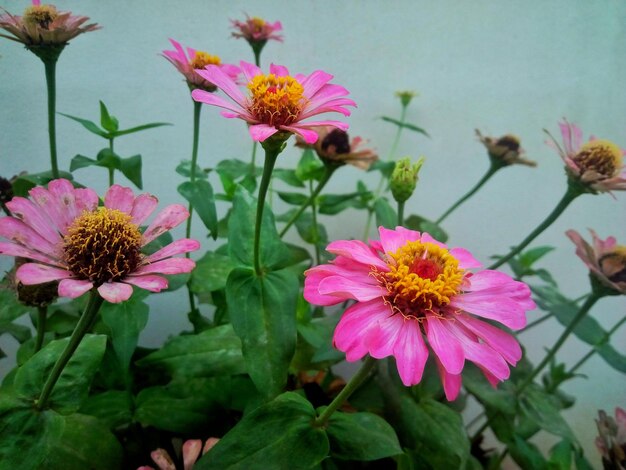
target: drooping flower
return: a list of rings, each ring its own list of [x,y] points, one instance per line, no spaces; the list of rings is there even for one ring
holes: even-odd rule
[[[10,241],[0,243],[0,254],[26,258],[34,261],[20,266],[16,273],[17,280],[27,286],[59,280],[58,293],[61,297],[75,298],[94,288],[107,301],[115,303],[127,300],[132,294],[132,285],[154,292],[167,288],[168,282],[162,275],[186,273],[194,269],[195,263],[187,258],[175,258],[171,256],[199,249],[199,242],[191,239],[179,239],[149,255],[142,254],[141,248],[188,218],[189,214],[184,206],[175,203],[161,210],[144,232],[140,232],[140,225],[152,214],[158,203],[157,198],[148,194],[134,195],[131,189],[117,185],[111,186],[104,197],[104,206],[99,206],[96,192],[88,188],[75,189],[68,180],[58,179],[50,182],[48,188],[36,187],[29,192],[31,198],[15,197],[7,204],[13,216],[0,218],[0,236]]]
[[[356,106],[353,101],[345,97],[349,92],[341,86],[329,83],[333,76],[319,69],[307,76],[301,75],[290,76],[286,67],[272,64],[268,75],[263,74],[260,68],[252,64],[242,61],[240,65],[246,80],[247,96],[240,90],[235,81],[215,65],[209,65],[203,70],[196,71],[205,79],[213,83],[230,97],[234,103],[202,90],[193,90],[192,95],[194,100],[226,109],[220,113],[225,117],[242,119],[249,124],[249,131],[254,141],[262,142],[277,133],[294,133],[299,135],[308,143],[315,143],[319,137],[312,127],[325,126],[332,126],[346,131],[349,126],[345,123],[331,120],[308,122],[302,122],[313,116],[328,112],[338,112],[346,116],[351,115],[346,106]]]
[[[516,164],[520,164],[533,167],[537,166],[536,162],[527,159],[523,157],[525,151],[521,148],[519,138],[511,134],[505,135],[499,138],[495,138],[482,135],[477,128],[475,131],[480,141],[486,148],[490,158],[495,160],[505,166]]]
[[[608,470],[626,470],[626,411],[620,407],[616,407],[615,412],[615,418],[608,416],[604,410],[599,410],[599,419],[596,420],[599,434],[595,442],[602,458],[603,467]]]
[[[268,40],[275,40],[281,42],[283,41],[283,36],[277,33],[283,29],[280,20],[273,23],[268,22],[258,17],[251,17],[246,14],[246,21],[230,20],[235,31],[231,33],[233,37],[239,38],[243,38],[254,47],[254,44],[260,44],[264,45]]]
[[[40,0],[33,0],[32,5],[27,8],[22,16],[13,15],[8,12],[0,16],[0,27],[11,35],[0,34],[0,36],[22,43],[28,46],[55,45],[64,45],[80,34],[101,28],[96,24],[83,25],[90,18],[83,16],[76,16],[69,12],[58,11],[54,5],[47,4],[41,5]]]
[[[515,365],[522,355],[521,347],[512,335],[476,317],[481,317],[497,321],[514,330],[526,325],[525,312],[535,308],[528,286],[498,271],[484,270],[472,273],[471,269],[480,267],[480,263],[464,248],[449,248],[426,234],[398,227],[394,231],[380,227],[380,241],[371,241],[370,246],[358,240],[334,241],[326,249],[337,256],[330,264],[317,266],[306,271],[304,296],[310,303],[327,306],[350,300],[357,301],[344,312],[335,330],[333,340],[336,348],[345,352],[347,361],[356,361],[369,353],[373,358],[395,357],[400,379],[407,386],[419,383],[429,354],[427,344],[433,352],[448,401],[457,398],[461,385],[461,375],[466,358],[478,366],[492,385],[509,377],[510,372],[508,364]]]
[[[218,87],[195,72],[202,69],[208,65],[214,65],[219,67],[223,72],[234,80],[238,78],[240,71],[239,67],[231,64],[221,63],[221,59],[217,56],[188,47],[185,50],[180,43],[171,38],[169,39],[175,50],[166,50],[162,51],[162,55],[175,66],[180,73],[185,77],[188,85],[191,89],[201,89],[210,92],[215,92]]]
[[[210,437],[202,446],[202,441],[198,439],[193,439],[185,441],[182,447],[183,470],[192,470],[196,462],[200,456],[200,451],[204,455],[219,442],[218,438]],[[166,450],[159,448],[151,453],[151,458],[157,466],[159,470],[176,470],[176,466],[172,458]],[[150,466],[141,466],[136,470],[155,470]]]
[[[340,166],[349,164],[361,169],[367,170],[374,162],[378,160],[378,156],[372,149],[366,148],[360,148],[365,141],[360,137],[355,137],[350,140],[349,136],[346,131],[329,126],[321,126],[312,129],[317,133],[318,137],[315,143],[311,144],[306,143],[303,138],[297,135],[296,145],[300,147],[308,147],[312,148],[323,162],[332,166]]]
[[[626,246],[617,245],[616,239],[611,236],[604,240],[600,239],[594,230],[590,230],[592,237],[592,245],[585,241],[579,233],[573,230],[569,230],[565,233],[573,242],[576,246],[576,253],[587,266],[596,280],[605,286],[621,294],[626,294]]]
[[[551,139],[545,142],[557,151],[563,160],[569,177],[591,189],[591,192],[605,192],[615,190],[626,190],[626,171],[623,158],[626,152],[611,141],[596,138],[592,136],[588,142],[583,143],[582,130],[576,125],[565,120],[559,124],[562,136],[563,147],[548,133]]]

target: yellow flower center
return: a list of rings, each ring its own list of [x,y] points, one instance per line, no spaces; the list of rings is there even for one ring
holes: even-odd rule
[[[206,67],[204,66],[211,65],[220,65],[221,61],[220,57],[213,55],[207,53],[202,51],[196,51],[193,58],[190,62],[190,66],[194,69],[202,69]]]
[[[617,175],[622,166],[622,153],[620,148],[615,144],[606,140],[594,140],[584,144],[572,159],[578,166],[581,170],[581,175],[588,171],[592,171],[605,178],[610,178]]]
[[[71,272],[81,279],[89,280],[100,286],[103,282],[119,280],[136,269],[141,260],[140,248],[141,244],[141,234],[137,225],[131,223],[131,216],[121,211],[102,207],[90,212],[85,212],[74,220],[64,238],[64,245],[65,259]]]
[[[254,17],[250,19],[250,24],[252,25],[254,32],[262,32],[263,29],[265,25],[266,24],[264,20],[258,17]]]
[[[305,101],[303,96],[304,88],[297,80],[290,76],[275,76],[274,74],[266,75],[256,75],[247,85],[251,93],[251,97],[250,112],[261,122],[273,126],[288,125],[296,121],[301,111]]]
[[[451,255],[448,250],[429,242],[413,241],[407,243],[389,256],[388,264],[391,271],[384,273],[375,273],[375,277],[386,287],[389,293],[386,299],[394,311],[401,313],[408,318],[419,319],[424,318],[425,312],[438,313],[438,308],[449,304],[451,298],[458,293],[464,274],[464,270],[458,267],[458,260]]]
[[[626,282],[626,246],[616,246],[612,251],[605,254],[599,259],[599,265],[601,270],[611,282]]]
[[[47,30],[50,24],[50,23],[54,21],[58,15],[57,8],[53,5],[34,5],[27,8],[24,12],[23,19],[26,23],[35,24]]]

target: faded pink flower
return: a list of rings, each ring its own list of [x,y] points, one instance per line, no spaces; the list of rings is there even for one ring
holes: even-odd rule
[[[626,411],[620,407],[616,407],[615,412],[615,418],[608,416],[604,410],[599,410],[599,419],[596,420],[599,434],[595,442],[602,458],[602,462],[605,469],[626,470]]]
[[[592,136],[588,142],[583,143],[582,130],[576,125],[565,120],[559,124],[563,142],[563,147],[548,133],[550,139],[546,143],[557,151],[565,163],[567,172],[570,178],[579,181],[594,191],[605,192],[615,190],[626,190],[626,171],[623,158],[626,152],[611,141],[598,139]]]
[[[521,147],[520,141],[518,137],[511,134],[507,134],[501,137],[497,138],[482,135],[482,134],[477,128],[475,132],[479,140],[486,148],[490,157],[498,162],[503,166],[507,166],[515,164],[520,164],[533,167],[537,166],[536,162],[527,159],[523,156],[525,152]]]
[[[249,131],[254,141],[262,142],[277,133],[294,133],[299,135],[308,143],[317,142],[318,136],[312,127],[329,125],[346,131],[348,126],[345,122],[333,121],[301,122],[306,119],[316,115],[328,112],[338,112],[349,117],[350,111],[344,106],[356,106],[353,101],[345,97],[349,92],[343,87],[329,83],[333,76],[322,71],[318,70],[307,76],[301,75],[290,76],[286,67],[271,64],[269,75],[264,75],[258,66],[242,61],[240,65],[247,84],[248,96],[244,95],[233,79],[216,66],[210,65],[204,70],[197,71],[201,76],[221,89],[232,99],[234,103],[202,90],[193,90],[192,95],[194,100],[226,109],[221,113],[224,117],[244,119],[249,125]]]
[[[566,235],[576,244],[576,254],[580,257],[590,270],[594,277],[604,285],[622,294],[626,294],[626,246],[617,245],[615,237],[610,236],[605,240],[600,239],[594,230],[589,229],[592,236],[592,245],[586,242],[579,233],[573,230],[567,230]]]
[[[12,35],[0,34],[0,36],[22,43],[28,46],[53,45],[63,45],[80,34],[101,28],[96,24],[83,25],[90,18],[83,16],[76,16],[69,12],[58,11],[54,5],[46,4],[42,6],[40,0],[33,0],[32,5],[25,10],[23,16],[13,15],[7,12],[0,17],[0,27]]]
[[[450,249],[427,234],[398,227],[394,230],[379,227],[380,241],[370,241],[369,245],[358,240],[334,241],[326,249],[337,256],[330,264],[317,266],[305,272],[304,297],[311,303],[324,306],[333,305],[349,300],[357,300],[344,313],[335,330],[333,340],[336,348],[345,352],[347,361],[356,361],[369,353],[373,358],[395,357],[400,378],[407,387],[419,383],[429,354],[427,344],[433,352],[447,399],[454,401],[460,390],[465,359],[475,362],[492,385],[509,377],[510,372],[508,364],[515,365],[522,355],[521,347],[512,335],[476,317],[482,317],[499,322],[512,329],[523,328],[526,323],[525,312],[535,308],[528,286],[498,271],[484,270],[473,273],[471,269],[480,267],[480,263],[464,248]]]
[[[202,447],[202,440],[186,440],[182,447],[183,465],[184,470],[192,470],[202,451],[202,455],[206,454],[207,452],[219,442],[218,438],[210,437]],[[159,448],[152,452],[151,453],[151,457],[160,470],[176,470],[176,466],[173,461],[173,460],[167,451]],[[141,466],[136,470],[154,470],[153,467],[147,466]]]
[[[347,132],[330,126],[322,126],[312,129],[317,133],[318,137],[317,141],[313,144],[307,144],[301,137],[297,137],[296,145],[300,147],[309,147],[313,149],[321,160],[328,164],[338,166],[349,164],[361,169],[367,170],[374,162],[378,160],[378,155],[372,150],[368,148],[362,148],[363,139],[360,137],[349,138]]]
[[[197,88],[211,92],[217,89],[215,85],[195,72],[199,69],[204,69],[205,66],[210,65],[218,66],[223,72],[234,80],[238,78],[240,71],[239,67],[229,64],[222,64],[219,57],[188,47],[185,50],[180,43],[171,38],[169,39],[175,50],[166,50],[162,51],[162,55],[174,65],[185,78],[189,86],[193,89]]]
[[[252,45],[255,43],[262,43],[263,45],[269,40],[283,41],[283,36],[277,33],[282,30],[282,24],[278,21],[270,23],[258,17],[251,17],[246,14],[246,21],[231,20],[232,26],[235,30],[231,35],[237,38],[244,38]]]
[[[168,280],[160,275],[187,273],[194,268],[195,262],[187,258],[171,258],[175,255],[197,250],[200,243],[191,239],[177,240],[150,255],[141,254],[141,248],[188,218],[189,214],[184,206],[176,204],[165,207],[142,234],[139,227],[154,211],[158,203],[157,198],[149,194],[134,195],[132,189],[116,185],[111,186],[104,197],[104,206],[98,206],[98,195],[90,188],[75,189],[68,180],[58,179],[50,182],[48,188],[36,187],[30,190],[30,198],[16,197],[6,204],[13,215],[0,218],[0,236],[11,241],[0,243],[0,254],[26,258],[34,261],[20,266],[16,273],[16,279],[27,286],[58,280],[58,296],[76,298],[95,287],[104,300],[114,303],[125,301],[133,294],[132,285],[154,292],[167,288]]]

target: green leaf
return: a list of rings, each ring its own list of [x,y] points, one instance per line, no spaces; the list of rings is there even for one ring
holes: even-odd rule
[[[100,103],[100,120],[102,128],[109,132],[113,132],[118,130],[119,126],[119,123],[116,117],[110,115],[106,106],[101,100]]]
[[[518,436],[515,436],[514,441],[507,443],[507,447],[512,457],[523,469],[542,470],[547,469],[547,462],[538,448],[532,443],[525,441]]]
[[[395,167],[395,161],[388,161],[378,160],[371,165],[368,171],[380,171],[383,176],[389,179]]]
[[[119,427],[128,425],[132,422],[134,405],[132,396],[128,391],[110,390],[94,395],[90,395],[80,408],[80,413],[94,416],[100,420],[108,429],[115,429]]]
[[[128,372],[131,360],[137,346],[139,335],[146,325],[148,320],[149,306],[134,295],[127,301],[115,304],[105,303],[101,308],[101,317],[103,321],[111,330],[111,341],[115,352],[124,373]]]
[[[52,180],[57,178],[52,175],[52,171],[46,171],[41,173],[20,175],[12,184],[13,188],[14,196],[28,197],[28,191],[36,186],[45,186]],[[71,173],[63,171],[59,171],[59,177],[72,181],[73,177]]]
[[[107,139],[109,138],[109,133],[102,129],[95,123],[91,121],[74,116],[62,113],[57,113],[71,119],[81,124],[84,128],[93,133]]]
[[[280,396],[273,401],[261,406],[247,415],[219,441],[217,445],[194,465],[194,470],[210,470],[214,469],[225,470],[266,470],[270,468],[295,470],[300,469],[308,469],[318,464],[327,456],[329,448],[328,438],[323,430],[312,426],[312,422],[315,418],[315,412],[311,404],[295,393],[289,392]]]
[[[213,189],[208,180],[198,179],[193,182],[189,181],[183,183],[178,186],[178,192],[192,205],[193,209],[200,217],[205,226],[209,231],[214,240],[217,238],[218,221]]]
[[[109,136],[115,138],[120,136],[138,132],[149,129],[159,127],[172,125],[171,123],[161,122],[156,122],[154,123],[150,123],[123,130],[115,131],[109,133]]]
[[[198,334],[177,336],[167,341],[162,348],[137,361],[137,365],[145,369],[153,368],[167,371],[172,377],[203,377],[215,375],[229,375],[242,373],[246,371],[241,351],[241,342],[235,334],[231,325],[227,324],[206,330]]]
[[[391,229],[395,228],[398,224],[398,217],[396,212],[390,205],[388,201],[384,198],[380,198],[375,201],[374,206],[376,217],[376,222],[377,226],[382,226]]]
[[[251,269],[235,268],[228,277],[226,289],[226,296],[230,318],[235,331],[242,341],[242,349],[248,372],[259,391],[269,397],[274,397],[282,391],[287,382],[287,368],[294,354],[296,341],[296,307],[299,290],[299,280],[287,270],[270,272],[259,278]]]
[[[491,386],[480,370],[472,364],[467,364],[463,371],[463,384],[466,389],[482,403],[507,415],[514,415],[516,408],[516,399],[514,394],[506,387],[502,385],[496,389]]]
[[[563,440],[551,448],[550,452],[550,456],[549,463],[551,470],[570,470],[572,467],[572,458],[573,448],[571,443],[567,440]]]
[[[548,246],[540,246],[526,251],[519,255],[519,260],[521,264],[524,268],[531,268],[534,263],[543,257],[548,253],[554,250],[556,247]]]
[[[50,396],[47,406],[63,414],[68,414],[77,410],[87,396],[91,382],[101,362],[106,345],[106,336],[89,334],[84,337],[60,376]],[[14,388],[17,395],[32,401],[38,399],[46,380],[59,357],[69,342],[69,338],[52,341],[19,368],[14,381]]]
[[[319,213],[329,215],[334,215],[348,208],[365,208],[364,204],[362,200],[363,195],[360,191],[351,193],[338,195],[330,194],[324,194],[318,198],[318,207]]]
[[[196,262],[196,266],[191,275],[191,280],[190,289],[197,294],[208,293],[222,289],[226,286],[226,281],[229,274],[236,265],[230,257],[209,251],[201,258]]]
[[[280,199],[288,203],[288,204],[300,206],[302,205],[309,199],[307,195],[299,193],[288,192],[284,192],[278,191],[277,193]]]
[[[534,384],[527,388],[525,392],[519,401],[520,407],[524,415],[541,428],[550,433],[564,438],[572,442],[576,442],[576,438],[569,426],[561,415],[558,399],[548,394]]]
[[[272,176],[281,180],[290,186],[303,188],[305,185],[298,177],[295,170],[290,169],[286,169],[274,168]]]
[[[403,122],[393,118],[385,116],[382,116],[381,119],[387,122],[394,124],[399,127],[408,129],[422,134],[428,137],[431,137],[425,130],[415,125],[409,123]]]
[[[176,167],[175,171],[179,174],[187,178],[191,177],[191,160],[182,160],[180,164]],[[208,177],[206,173],[200,166],[196,165],[195,172],[195,177],[202,179],[207,179]]]
[[[299,161],[295,171],[296,177],[302,182],[310,180],[320,180],[325,170],[322,162],[315,154],[311,148],[306,148],[303,152],[302,156]]]
[[[16,319],[25,314],[30,313],[33,309],[22,304],[18,301],[15,292],[12,290],[0,288],[0,325],[12,323]]]
[[[120,159],[119,169],[126,178],[134,184],[137,188],[142,189],[142,159],[141,155],[135,155],[130,157]]]
[[[79,154],[74,157],[71,161],[70,166],[70,172],[74,172],[75,170],[91,166],[98,166],[98,161],[85,156]]]
[[[332,456],[347,460],[370,461],[401,454],[402,450],[394,430],[384,419],[374,414],[365,412],[353,413],[337,413],[332,414],[326,431],[328,435]]]
[[[438,225],[433,222],[426,219],[418,215],[411,215],[407,218],[405,218],[405,227],[413,230],[425,232],[429,233],[434,238],[439,241],[443,243],[447,242],[448,237],[447,233]]]

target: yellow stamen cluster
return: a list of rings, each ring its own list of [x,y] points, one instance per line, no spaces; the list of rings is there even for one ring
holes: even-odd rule
[[[609,252],[604,254],[599,260],[599,264],[600,268],[607,278],[613,282],[626,282],[626,246],[617,246]]]
[[[305,101],[303,94],[304,90],[303,86],[291,76],[277,76],[273,74],[265,75],[260,74],[253,78],[247,86],[251,93],[251,97],[250,112],[261,122],[273,126],[288,125],[296,121],[301,111]]]
[[[459,292],[459,288],[463,280],[464,271],[458,267],[458,260],[451,255],[448,250],[429,242],[413,241],[407,243],[389,256],[388,264],[391,270],[386,273],[378,273],[376,276],[387,289],[389,294],[385,299],[392,307],[395,312],[402,313],[406,318],[422,319],[427,311],[437,314],[439,308],[449,304],[451,298]]]
[[[64,238],[64,247],[65,259],[71,272],[81,279],[90,280],[96,285],[100,285],[105,282],[119,280],[136,269],[141,260],[140,248],[141,244],[141,234],[137,226],[131,222],[131,216],[121,211],[102,207],[90,212],[86,211],[73,222]]]
[[[221,61],[220,57],[213,55],[207,53],[202,51],[196,51],[193,58],[190,62],[190,66],[194,69],[202,69],[208,65],[220,65]]]
[[[264,20],[258,17],[254,17],[249,20],[249,22],[252,26],[254,31],[257,32],[262,32],[263,29],[266,23]]]
[[[617,175],[622,166],[622,153],[620,148],[612,142],[605,140],[594,140],[584,144],[572,159],[580,169],[582,174],[588,172],[592,172],[604,178],[610,178]]]
[[[52,5],[34,5],[27,8],[24,12],[23,19],[26,23],[35,24],[45,29],[48,29],[49,25],[55,20],[58,15],[56,7]]]

